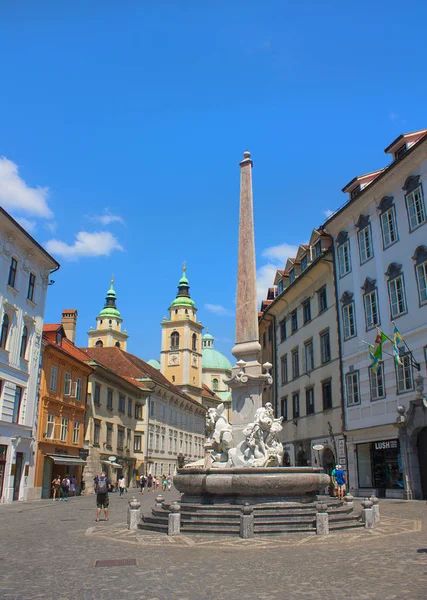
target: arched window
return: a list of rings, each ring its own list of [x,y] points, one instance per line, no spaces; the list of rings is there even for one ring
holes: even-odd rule
[[[8,336],[9,328],[9,318],[7,314],[4,314],[1,330],[0,337],[0,348],[6,349],[6,345]]]
[[[109,325],[112,325],[112,321],[110,318],[109,323]]]
[[[197,335],[194,333],[192,336],[192,349],[193,351],[197,351]]]
[[[217,378],[214,378],[212,381],[213,391],[218,391],[218,385],[219,383]]]
[[[103,347],[103,343],[102,340],[98,340],[95,344],[96,347]]]
[[[171,349],[178,349],[179,347],[179,337],[180,337],[178,332],[174,331],[171,335],[171,346],[170,344]]]
[[[120,348],[121,346],[120,347],[120,342],[117,341],[115,344],[115,347]]]
[[[26,354],[28,339],[28,330],[26,326],[23,327],[21,342],[20,353],[20,357],[24,359]]]

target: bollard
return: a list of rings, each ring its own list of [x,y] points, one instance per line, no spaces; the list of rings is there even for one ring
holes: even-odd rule
[[[141,520],[141,513],[140,509],[141,505],[139,501],[134,497],[128,502],[128,507],[127,522],[129,530],[137,530],[139,524]]]
[[[375,527],[373,505],[372,501],[368,499],[370,498],[365,498],[365,500],[361,502],[362,508],[362,519],[365,525],[365,529],[371,529]]]
[[[242,539],[248,539],[254,537],[254,522],[253,507],[249,503],[245,503],[245,505],[241,507],[240,524],[240,530],[239,534]]]
[[[180,535],[181,522],[180,505],[176,502],[172,502],[170,505],[170,511],[168,517],[168,536],[175,536]]]
[[[155,501],[155,509],[160,510],[162,507],[165,498],[160,494],[156,496]]]
[[[346,507],[349,508],[353,508],[354,504],[354,498],[352,494],[349,493],[344,496],[344,502]]]
[[[329,535],[329,516],[327,512],[328,508],[327,504],[324,502],[318,502],[316,505],[316,535]]]
[[[380,515],[379,500],[376,496],[372,495],[369,499],[373,504],[373,508],[372,506],[374,517],[374,526],[376,526],[380,524]]]

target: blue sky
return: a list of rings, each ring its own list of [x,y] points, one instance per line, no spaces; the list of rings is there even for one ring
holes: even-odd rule
[[[425,29],[427,6],[420,1],[334,2],[228,1],[205,2],[77,0],[71,3],[20,1],[0,5],[0,57],[1,61],[0,126],[0,203],[29,227],[36,239],[50,249],[62,265],[49,292],[46,322],[58,322],[63,307],[79,309],[78,344],[86,345],[86,333],[103,304],[111,275],[115,275],[118,305],[130,336],[129,350],[147,359],[160,353],[160,322],[175,294],[183,259],[187,261],[191,290],[202,321],[217,339],[217,348],[228,354],[233,344],[239,189],[239,161],[248,147],[254,160],[254,191],[257,261],[261,289],[297,244],[309,239],[312,228],[323,222],[327,210],[335,209],[346,200],[340,189],[355,176],[387,165],[390,159],[382,151],[400,133],[426,127]]]

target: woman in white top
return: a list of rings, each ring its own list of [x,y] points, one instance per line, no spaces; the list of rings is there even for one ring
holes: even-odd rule
[[[122,498],[123,494],[126,490],[126,481],[124,477],[123,476],[120,480],[119,478],[119,491],[120,495],[119,498]]]

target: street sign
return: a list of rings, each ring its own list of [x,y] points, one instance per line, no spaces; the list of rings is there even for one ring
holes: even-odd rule
[[[84,460],[88,457],[89,451],[88,449],[79,449],[78,453],[80,458],[84,459]]]
[[[107,459],[111,462],[115,462],[116,460],[116,456],[111,456]]]
[[[316,451],[320,451],[324,449],[324,446],[322,444],[318,444],[311,447]]]

